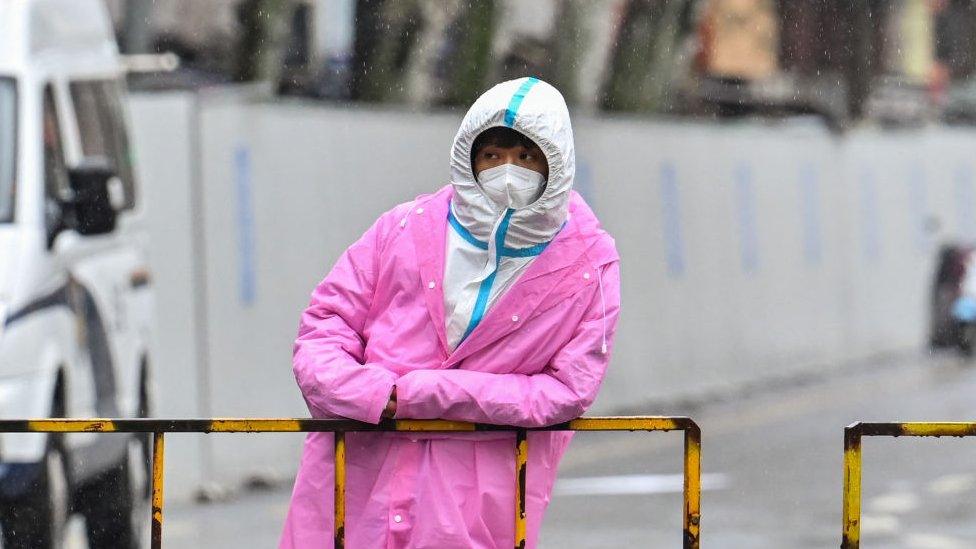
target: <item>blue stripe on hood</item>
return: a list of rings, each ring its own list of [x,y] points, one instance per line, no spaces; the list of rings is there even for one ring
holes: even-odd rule
[[[517,114],[519,108],[524,98],[532,87],[540,81],[535,77],[529,77],[519,88],[512,97],[506,111],[504,121],[507,127],[513,127]]]
[[[547,241],[527,248],[514,248],[503,245],[499,253],[499,257],[520,257],[518,258],[530,257],[540,255],[547,248],[551,241]],[[456,233],[469,243],[482,250],[488,251],[488,244],[478,239],[460,223],[449,209],[448,216],[449,223]]]

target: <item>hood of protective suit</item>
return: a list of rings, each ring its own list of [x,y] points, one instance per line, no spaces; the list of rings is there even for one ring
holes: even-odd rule
[[[573,136],[568,109],[564,99],[556,88],[531,76],[497,84],[478,98],[464,117],[453,143],[450,168],[451,180],[455,192],[451,207],[454,217],[479,240],[492,242],[500,221],[508,212],[506,205],[495,203],[483,190],[477,181],[471,163],[472,145],[479,134],[492,127],[509,127],[529,137],[542,149],[548,163],[549,175],[542,195],[531,204],[511,211],[503,245],[515,248],[524,248],[551,241],[567,219],[568,206],[575,173],[575,156]]]

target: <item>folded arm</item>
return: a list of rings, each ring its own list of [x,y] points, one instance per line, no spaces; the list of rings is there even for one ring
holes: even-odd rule
[[[619,264],[615,262],[603,267],[604,303],[596,290],[587,311],[570,340],[556,353],[548,366],[538,374],[497,374],[460,369],[438,370],[415,370],[404,375],[396,382],[398,396],[396,418],[442,419],[527,427],[547,426],[579,417],[592,403],[602,382],[610,354],[603,352],[604,329],[608,340],[612,339],[619,312]]]
[[[374,423],[378,422],[391,394],[396,377],[394,373],[378,365],[364,364],[365,343],[362,333],[375,288],[378,235],[384,218],[382,218],[342,255],[326,278],[315,288],[310,303],[302,315],[293,354],[293,370],[299,386],[313,416],[336,416]]]

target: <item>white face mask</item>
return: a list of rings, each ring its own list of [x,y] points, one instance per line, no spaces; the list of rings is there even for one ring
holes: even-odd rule
[[[533,170],[512,164],[505,164],[481,171],[478,175],[478,181],[487,196],[499,205],[511,208],[522,208],[536,201],[543,193],[545,186],[545,180],[542,174]]]

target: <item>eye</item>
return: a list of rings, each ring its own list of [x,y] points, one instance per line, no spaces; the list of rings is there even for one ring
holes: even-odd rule
[[[527,160],[531,160],[535,158],[533,154],[528,152],[524,152],[520,154],[520,160],[527,161]]]

